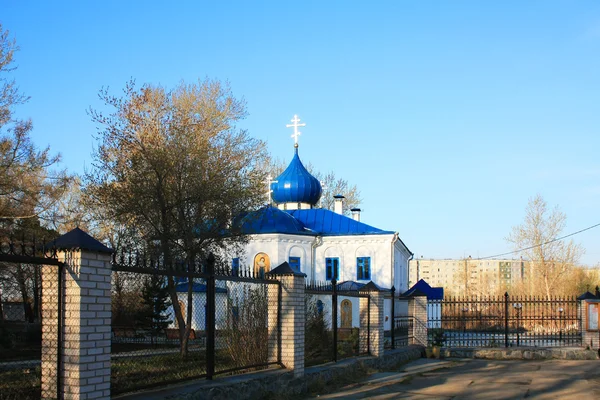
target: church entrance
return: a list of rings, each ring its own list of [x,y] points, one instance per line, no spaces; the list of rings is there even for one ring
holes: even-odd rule
[[[341,302],[341,328],[352,328],[352,303],[347,299],[346,299]]]
[[[270,260],[269,256],[265,253],[258,253],[254,259],[254,276],[257,277],[264,278],[265,273],[270,272]]]

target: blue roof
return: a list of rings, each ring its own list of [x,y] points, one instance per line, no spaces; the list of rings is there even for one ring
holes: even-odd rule
[[[302,223],[289,214],[275,207],[269,205],[263,207],[258,210],[250,212],[240,218],[241,231],[245,234],[260,234],[271,233],[294,234],[306,234],[313,235],[313,233],[307,230]]]
[[[401,295],[404,297],[409,297],[414,294],[422,294],[426,295],[428,300],[442,300],[444,296],[444,292],[442,287],[436,287],[434,288],[429,285],[425,280],[421,279],[407,291]]]
[[[360,222],[346,216],[331,211],[327,209],[304,209],[302,210],[287,210],[286,212],[302,223],[306,227],[316,234],[326,236],[355,235],[384,234],[392,234],[395,232],[389,231],[385,231]]]
[[[207,288],[205,284],[194,282],[192,288],[192,292],[195,293],[206,293]],[[176,286],[176,292],[183,292],[187,293],[188,289],[188,282],[184,282],[177,285]],[[227,293],[226,289],[220,287],[216,287],[215,290],[216,293]]]
[[[313,205],[317,205],[322,193],[322,188],[319,180],[310,174],[299,159],[297,147],[294,157],[284,172],[277,177],[275,182],[271,183],[272,195],[272,199],[277,203],[307,203]]]

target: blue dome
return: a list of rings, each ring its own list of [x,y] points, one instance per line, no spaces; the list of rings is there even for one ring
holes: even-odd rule
[[[314,206],[318,203],[322,193],[322,188],[320,183],[315,177],[310,174],[299,159],[297,148],[296,147],[294,157],[284,172],[276,178],[276,182],[271,183],[272,195],[272,199],[277,203],[307,203]]]
[[[305,228],[302,223],[289,214],[272,206],[266,206],[254,211],[243,215],[238,222],[242,232],[246,234],[284,233],[285,234],[310,234],[311,232]]]

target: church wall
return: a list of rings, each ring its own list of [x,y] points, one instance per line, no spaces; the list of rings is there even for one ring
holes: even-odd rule
[[[205,321],[206,313],[205,309],[206,301],[206,294],[202,292],[197,292],[192,294],[193,298],[192,308],[193,307],[191,324],[193,329],[197,331],[205,331]],[[223,293],[216,293],[215,300],[216,309],[218,310],[216,317],[216,329],[224,329],[226,326],[226,313],[223,311],[227,310],[227,294]],[[172,321],[168,328],[176,328],[177,326],[173,306],[169,306],[165,313],[169,316]],[[177,294],[180,304],[182,304],[184,308],[184,315],[187,315],[187,293],[181,292]]]
[[[269,254],[272,269],[288,260],[290,256],[301,257],[301,271],[307,275],[307,281],[313,280],[312,265],[313,252],[315,257],[314,273],[314,281],[326,281],[325,259],[329,257],[338,257],[340,264],[340,274],[339,281],[355,281],[367,283],[368,280],[357,280],[357,257],[371,257],[371,280],[381,287],[387,289],[394,285],[398,294],[408,289],[408,275],[407,264],[410,253],[398,241],[392,246],[394,234],[373,235],[323,236],[319,242],[315,237],[299,235],[264,234],[254,236],[246,248],[245,265],[252,267],[255,255],[261,252]],[[358,327],[359,321],[359,302],[357,298],[349,298],[352,304],[352,327]],[[385,300],[384,305],[384,315],[389,317],[384,323],[384,329],[389,331],[393,317],[391,313],[391,300]],[[327,313],[331,317],[331,297],[323,296],[322,300]],[[341,303],[344,298],[340,296],[338,303],[338,323],[341,327]],[[314,243],[318,245],[313,250]],[[392,261],[394,270],[392,274]]]
[[[357,278],[357,257],[371,257],[371,280],[378,285],[385,287],[391,287],[392,283],[391,274],[391,242],[394,235],[358,235],[354,236],[349,236],[323,237],[323,244],[316,248],[316,266],[315,270],[316,274],[315,279],[318,281],[324,281],[326,277],[325,266],[325,257],[338,257],[340,260],[340,281],[357,281],[367,283],[368,280],[359,281]]]
[[[251,239],[246,247],[245,252],[240,261],[241,265],[252,268],[254,264],[254,257],[259,253],[265,253],[269,256],[271,270],[282,263],[289,260],[289,256],[296,256],[301,258],[301,272],[305,273],[310,277],[311,253],[311,245],[315,239],[311,236],[299,235],[271,234],[263,234],[261,235],[256,235]]]
[[[338,308],[338,327],[342,329],[342,303],[344,300],[348,300],[352,303],[351,314],[351,328],[360,328],[359,298],[355,297],[342,296],[338,296],[338,302],[337,300]],[[328,329],[331,329],[332,313],[332,295],[313,295],[311,297],[314,302],[321,300],[323,304],[323,311],[325,315]]]
[[[408,275],[409,267],[409,259],[411,255],[407,249],[399,242],[396,242],[394,248],[394,272],[395,270],[394,279],[394,285],[396,289],[396,293],[402,293],[409,289]]]

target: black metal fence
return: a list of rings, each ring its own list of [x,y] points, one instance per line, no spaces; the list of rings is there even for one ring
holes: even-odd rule
[[[61,331],[58,319],[62,310],[59,300],[62,289],[60,277],[64,266],[57,260],[55,249],[47,249],[42,245],[43,241],[36,243],[36,239],[23,241],[8,240],[0,242],[0,400],[23,399],[57,398],[56,389],[59,385],[61,378],[57,372]],[[43,361],[46,377],[44,387],[41,382],[41,369]],[[42,339],[47,340],[47,346],[42,346]],[[46,268],[46,273],[42,274],[42,268]],[[44,333],[42,333],[42,322],[44,322]]]
[[[514,346],[555,347],[582,346],[580,327],[581,316],[577,298],[550,298],[511,296],[507,293],[503,296],[493,296],[481,298],[453,297],[447,299],[428,301],[428,343],[451,347],[509,347]]]
[[[392,328],[389,332],[389,342],[386,337],[385,343],[387,348],[393,349],[409,345],[413,343],[414,321],[413,317],[409,316],[394,316],[392,323]]]
[[[128,259],[113,263],[111,387],[114,394],[197,378],[212,379],[213,375],[260,369],[280,363],[280,317],[281,292],[279,281],[254,276],[252,271],[227,268],[216,268],[210,263],[165,267]]]
[[[414,321],[413,317],[407,314],[408,306],[408,300],[397,297],[395,287],[392,287],[386,299],[390,301],[391,314],[392,318],[390,325],[390,329],[385,331],[384,349],[392,349],[413,344],[414,330]],[[400,307],[400,303],[404,303],[404,307]]]
[[[317,282],[307,283],[305,289],[306,314],[305,325],[305,365],[310,366],[332,361],[336,363],[339,359],[362,355],[359,345],[360,340],[359,299],[364,297],[370,303],[370,295],[366,292],[359,292],[361,285],[351,281],[339,282],[333,280],[329,282]],[[367,339],[370,325],[367,320]],[[366,349],[370,348],[367,344]]]

